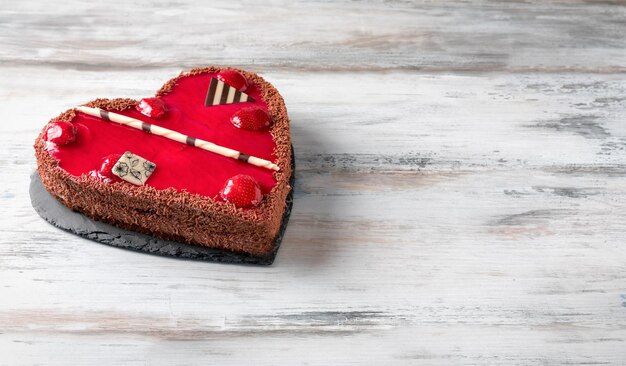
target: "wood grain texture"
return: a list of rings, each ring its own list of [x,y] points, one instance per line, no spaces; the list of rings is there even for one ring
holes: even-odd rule
[[[620,365],[626,363],[626,68],[626,8],[622,2],[561,1],[553,2],[326,2],[224,3],[115,1],[105,5],[71,2],[51,6],[39,1],[0,3],[0,135],[3,139],[0,155],[0,365],[188,365],[193,364],[320,365],[359,364],[382,365]],[[96,97],[144,97],[183,68],[230,63],[262,74],[283,93],[290,113],[298,169],[294,211],[277,260],[272,267],[246,267],[190,262],[137,254],[78,239],[43,222],[29,204],[28,181],[35,164],[31,142],[45,122],[61,111]]]

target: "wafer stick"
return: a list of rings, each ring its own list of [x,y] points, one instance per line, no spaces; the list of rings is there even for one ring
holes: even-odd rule
[[[119,114],[103,110],[99,108],[94,108],[83,106],[77,106],[77,110],[88,115],[131,127],[149,133],[161,136],[185,144],[196,147],[227,157],[239,160],[257,166],[271,170],[278,171],[279,167],[275,164],[269,161],[259,158],[203,140],[182,134],[182,133],[148,123],[143,121]]]

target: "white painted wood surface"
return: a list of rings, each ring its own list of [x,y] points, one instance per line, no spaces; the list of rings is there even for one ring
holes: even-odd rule
[[[626,8],[622,2],[561,1],[555,2],[286,2],[160,2],[116,1],[109,4],[0,1],[0,218],[0,365],[341,365],[514,365],[626,364]],[[31,143],[45,122],[63,110],[95,97],[143,97],[151,94],[181,69],[212,64],[231,64],[260,72],[283,92],[292,120],[298,167],[295,208],[277,261],[270,267],[247,267],[183,261],[138,254],[89,242],[53,228],[38,217],[28,202],[28,181],[35,164]]]

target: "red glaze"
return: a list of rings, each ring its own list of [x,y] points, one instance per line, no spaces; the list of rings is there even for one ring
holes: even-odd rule
[[[154,118],[158,118],[165,114],[166,108],[165,104],[158,98],[154,97],[152,98],[145,98],[141,99],[139,103],[135,107],[139,112],[148,117]]]
[[[45,130],[45,140],[56,145],[66,145],[71,143],[75,141],[77,133],[76,128],[72,123],[63,121],[53,121],[48,124]]]
[[[268,193],[276,183],[272,171],[219,155],[158,136],[80,113],[71,122],[77,127],[78,138],[75,143],[63,146],[54,146],[49,149],[52,156],[59,160],[59,166],[72,175],[79,176],[100,169],[104,157],[113,154],[119,154],[130,151],[156,164],[157,168],[145,185],[159,189],[172,188],[215,198],[227,179],[238,174],[250,175],[258,182],[263,193]],[[132,109],[115,112],[199,138],[264,159],[275,161],[273,153],[275,144],[269,131],[253,132],[233,128],[229,120],[235,111],[253,105],[267,110],[267,104],[262,100],[261,91],[256,85],[252,84],[246,92],[256,100],[251,102],[205,107],[204,102],[210,80],[216,73],[207,73],[180,78],[170,93],[160,97],[168,108],[168,112],[160,119],[151,119]]]
[[[258,131],[266,129],[271,125],[271,118],[268,112],[257,106],[253,106],[251,107],[245,107],[235,112],[230,120],[235,127],[251,131]]]
[[[262,194],[259,186],[255,179],[247,175],[240,174],[233,177],[228,180],[220,192],[220,196],[226,201],[232,203],[238,207],[249,207],[256,206],[262,201]]]
[[[243,75],[238,72],[234,70],[221,70],[217,75],[217,79],[239,90],[240,91],[245,92],[249,85],[247,79]]]

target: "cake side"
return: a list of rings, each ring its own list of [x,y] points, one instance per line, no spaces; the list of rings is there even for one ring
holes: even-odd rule
[[[186,243],[258,255],[262,255],[272,250],[272,243],[278,232],[285,207],[285,199],[290,189],[289,180],[291,173],[291,149],[287,111],[282,98],[274,87],[256,74],[237,70],[260,86],[273,121],[270,132],[276,143],[274,152],[275,162],[281,170],[273,174],[277,182],[259,206],[247,209],[237,208],[233,204],[208,197],[173,189],[158,190],[148,186],[132,186],[125,182],[107,183],[88,175],[74,176],[65,171],[49,153],[42,132],[36,139],[35,148],[39,173],[46,189],[69,208],[79,211],[91,218],[132,230]],[[109,110],[122,110],[134,107],[137,101],[130,99],[97,99],[85,105]],[[157,95],[167,93],[180,77],[194,73],[205,73],[219,71],[218,67],[193,70],[167,82]],[[75,115],[75,110],[68,110],[52,120],[71,121]]]
[[[215,210],[200,209],[186,203],[198,198],[188,193],[180,193],[173,190],[156,192],[138,194],[116,187],[125,183],[108,184],[99,182],[93,178],[85,175],[77,178],[67,174],[57,166],[46,165],[47,151],[38,148],[38,161],[44,162],[37,167],[44,186],[51,194],[70,209],[80,212],[93,219],[111,224],[121,228],[152,235],[169,240],[238,252],[243,252],[255,255],[263,255],[272,250],[272,242],[275,236],[271,221],[259,217],[253,221]]]

